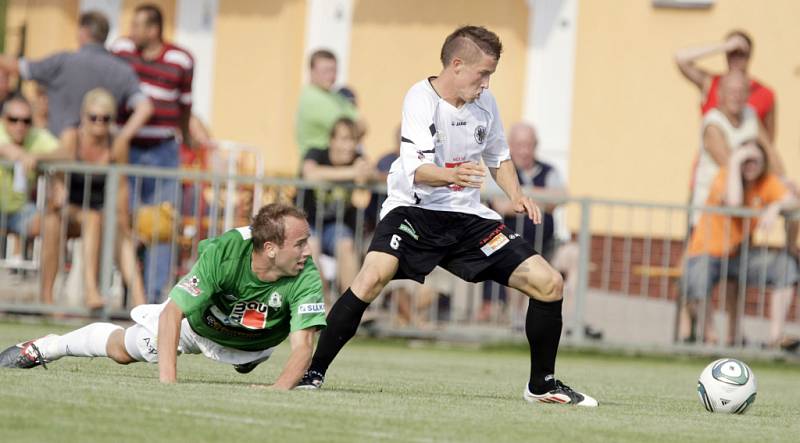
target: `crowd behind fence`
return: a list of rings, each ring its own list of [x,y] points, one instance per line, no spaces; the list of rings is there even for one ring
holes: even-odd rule
[[[761,215],[753,210],[580,198],[550,199],[576,229],[559,239],[554,264],[565,276],[565,339],[574,342],[620,343],[640,346],[665,345],[762,348],[769,345],[776,311],[768,278],[786,280],[788,269],[776,270],[766,261],[748,270],[748,258],[768,254],[794,258],[794,245],[788,245],[785,225],[752,236],[750,220]],[[120,276],[120,239],[129,234],[141,260],[142,250],[158,243],[169,243],[172,256],[168,267],[145,270],[137,259],[136,272],[144,275],[146,288],[157,273],[167,273],[167,287],[188,272],[197,257],[198,241],[249,223],[249,218],[261,205],[276,201],[293,202],[302,208],[309,192],[356,189],[355,185],[265,177],[260,169],[253,175],[236,175],[231,162],[216,172],[152,168],[125,165],[97,166],[74,163],[46,163],[39,166],[41,175],[32,193],[40,221],[50,212],[70,212],[66,203],[58,206],[57,185],[82,177],[88,197],[92,181],[102,177],[105,184],[99,247],[98,287],[106,303],[93,313],[83,303],[83,280],[80,273],[83,226],[69,226],[69,217],[60,217],[58,263],[53,304],[41,303],[42,240],[38,237],[27,238],[7,232],[4,213],[0,218],[3,243],[0,255],[0,312],[125,317],[136,300],[130,282]],[[490,340],[521,340],[526,299],[521,295],[462,282],[439,268],[422,285],[407,281],[392,282],[364,320],[373,331],[396,336]],[[735,275],[735,279],[723,278],[708,288],[709,296],[697,300],[695,317],[687,316],[687,220],[694,211],[721,215],[730,220],[748,220],[736,260],[723,256],[721,275]],[[372,195],[369,205],[357,209],[353,237],[357,262],[365,255],[386,190],[381,186],[367,188]],[[144,180],[153,179],[156,187],[171,179],[179,182],[175,204],[137,205],[137,194]],[[341,257],[320,256],[314,256],[324,277],[327,303],[337,297],[337,270]],[[800,307],[794,295],[794,281],[789,279],[792,286],[784,332],[788,335],[800,335]],[[344,223],[348,192],[330,192],[334,200],[316,199],[315,205],[334,204],[336,209],[336,224]],[[132,184],[130,191],[132,203],[128,220],[119,220],[120,183],[124,176]],[[314,233],[321,233],[325,220],[308,220]],[[535,241],[536,250],[543,250],[540,235]],[[731,307],[729,316],[718,312],[727,305]],[[549,201],[547,196],[533,196],[539,201]],[[122,225],[131,226],[128,234]]]

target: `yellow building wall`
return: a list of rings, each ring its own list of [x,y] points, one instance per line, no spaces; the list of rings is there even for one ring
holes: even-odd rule
[[[78,0],[9,0],[7,8],[5,46],[7,54],[17,55],[20,47],[20,31],[23,23],[27,23],[27,35],[25,56],[34,59],[44,57],[57,51],[77,49],[77,34]]]
[[[216,39],[212,130],[216,138],[233,140],[261,147],[265,155],[267,174],[296,174],[299,161],[294,135],[294,122],[302,79],[306,2],[302,0],[274,0],[268,1],[226,0],[220,2],[216,28]]]
[[[743,0],[717,0],[712,8],[704,10],[654,9],[650,1],[634,0],[580,1],[578,17],[574,94],[574,105],[569,183],[572,194],[661,202],[682,203],[687,201],[691,166],[699,146],[700,116],[698,90],[681,76],[674,62],[674,54],[679,48],[722,41],[725,34],[735,28],[745,29],[754,38],[754,50],[749,71],[775,90],[777,98],[777,147],[785,161],[790,177],[800,179],[799,125],[797,121],[800,110],[800,82],[798,77],[797,48],[800,32],[795,19],[800,16],[800,2],[793,0],[776,0],[766,3]],[[715,71],[726,69],[724,54],[702,62],[702,66]],[[633,225],[644,223],[638,219]]]
[[[506,0],[489,4],[482,2],[412,0],[404,1],[382,0],[355,0],[352,27],[349,78],[348,83],[357,92],[359,109],[370,127],[365,140],[365,149],[375,161],[380,155],[393,149],[395,131],[400,122],[403,96],[413,84],[429,76],[438,74],[441,69],[439,55],[442,44],[447,35],[460,25],[468,24],[483,25],[500,35],[504,48],[498,68],[491,80],[490,88],[497,99],[506,128],[521,117],[522,107],[528,25],[528,9],[524,0]]]

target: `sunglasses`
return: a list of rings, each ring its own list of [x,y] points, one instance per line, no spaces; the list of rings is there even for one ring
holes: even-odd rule
[[[32,118],[30,117],[24,117],[6,116],[7,121],[12,124],[22,123],[27,126],[33,125],[32,124]]]
[[[88,119],[92,122],[98,122],[106,123],[106,124],[111,122],[112,116],[109,114],[100,115],[94,114],[87,114]]]

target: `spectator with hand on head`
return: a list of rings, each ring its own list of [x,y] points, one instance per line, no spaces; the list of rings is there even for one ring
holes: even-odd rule
[[[724,42],[682,49],[675,54],[675,61],[683,76],[697,87],[701,93],[701,111],[703,115],[717,106],[717,91],[720,87],[723,74],[714,74],[696,65],[696,61],[725,52],[728,68],[728,73],[739,72],[746,76],[748,84],[747,102],[753,107],[765,131],[765,136],[770,143],[774,143],[776,114],[775,95],[772,90],[755,79],[750,77],[748,73],[749,62],[753,49],[753,43],[751,37],[743,31],[735,30],[728,33]]]
[[[305,156],[302,167],[302,178],[316,181],[331,182],[334,186],[307,190],[304,195],[304,205],[312,231],[312,249],[315,259],[319,259],[320,252],[336,258],[338,275],[337,279],[340,289],[345,287],[354,279],[359,266],[358,253],[355,249],[354,234],[355,230],[357,210],[367,208],[372,194],[366,189],[352,190],[335,184],[353,184],[364,185],[380,178],[377,170],[356,151],[358,132],[356,122],[347,118],[341,118],[335,122],[330,133],[328,149],[310,149]],[[336,223],[341,209],[343,214],[341,223]],[[321,219],[322,231],[318,231],[317,219]]]
[[[770,172],[768,156],[763,146],[754,141],[747,141],[743,147],[730,154],[726,167],[720,170],[713,182],[705,205],[710,206],[722,206],[763,210],[761,217],[747,219],[716,213],[703,213],[692,233],[688,246],[683,274],[687,300],[686,312],[691,320],[697,319],[700,302],[710,296],[715,285],[723,278],[738,280],[740,271],[745,271],[747,285],[755,285],[766,279],[766,284],[773,287],[770,311],[770,346],[787,346],[784,330],[785,320],[794,291],[794,286],[800,279],[797,260],[784,250],[775,252],[749,244],[745,264],[741,248],[746,236],[759,231],[770,231],[781,211],[799,208],[798,201],[776,174]],[[728,344],[732,344],[737,330],[736,293],[727,296],[729,319]],[[717,339],[712,321],[711,309],[707,307],[704,337],[707,342],[714,343]],[[790,229],[789,245],[796,244],[796,226]],[[726,268],[727,275],[721,275]]]

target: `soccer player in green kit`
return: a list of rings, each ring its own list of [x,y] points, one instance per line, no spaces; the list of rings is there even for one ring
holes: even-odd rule
[[[61,336],[52,334],[12,346],[0,353],[0,367],[29,368],[40,366],[65,356],[84,357],[107,357],[121,364],[137,362],[158,362],[161,383],[177,382],[176,360],[178,354],[202,354],[213,360],[233,365],[238,372],[247,373],[269,358],[275,347],[288,337],[291,345],[291,354],[282,372],[271,387],[285,390],[294,388],[310,363],[315,333],[326,325],[320,274],[313,263],[308,243],[309,227],[303,211],[290,205],[270,204],[260,209],[250,226],[230,230],[221,236],[200,242],[198,260],[188,274],[172,289],[166,302],[158,305],[142,305],[132,309],[131,316],[136,324],[126,329],[110,323],[94,323]]]

